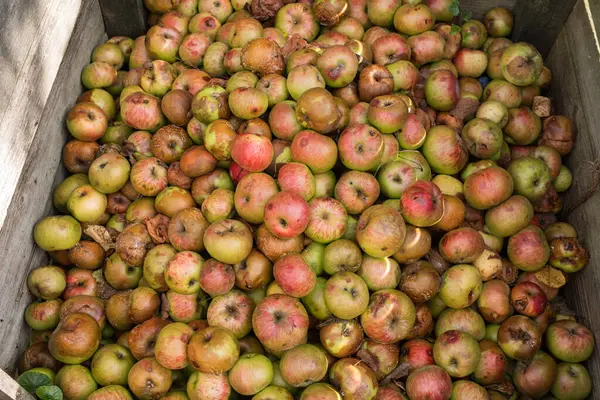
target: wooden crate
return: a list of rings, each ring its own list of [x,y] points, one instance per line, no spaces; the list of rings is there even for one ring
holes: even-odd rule
[[[89,61],[92,49],[107,38],[107,33],[135,35],[142,27],[141,0],[31,0],[0,2],[0,127],[0,247],[4,262],[0,269],[0,370],[0,399],[26,397],[9,377],[15,372],[17,358],[27,346],[29,331],[23,318],[24,309],[32,300],[25,285],[29,270],[48,263],[48,256],[36,246],[32,239],[32,229],[35,222],[52,212],[51,195],[53,188],[67,175],[61,164],[61,150],[68,137],[63,118],[82,90],[79,78],[81,70]],[[600,113],[598,107],[600,103],[600,0],[571,0],[567,1],[541,0],[462,0],[461,9],[472,11],[474,17],[481,18],[485,11],[494,6],[505,6],[514,10],[517,20],[515,35],[533,42],[547,56],[546,63],[554,73],[551,94],[557,113],[565,114],[574,120],[578,129],[577,145],[567,162],[574,173],[574,185],[566,197],[565,209],[574,203],[593,182],[588,162],[600,159]],[[595,230],[600,224],[600,194],[596,194],[569,216],[569,221],[576,226],[583,244],[591,252],[591,262],[583,271],[575,275],[565,291],[570,304],[600,340],[600,315],[596,308],[600,302],[600,235]],[[587,365],[595,383],[593,398],[600,398],[600,352],[596,351]]]

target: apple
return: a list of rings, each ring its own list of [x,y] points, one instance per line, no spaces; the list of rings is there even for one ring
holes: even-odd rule
[[[248,133],[244,133],[236,136],[231,145],[231,153],[232,159],[244,169],[251,172],[259,172],[265,170],[270,164],[274,154],[273,151],[273,147],[269,139],[263,136]]]
[[[235,208],[238,214],[247,221],[253,223],[262,223],[264,220],[264,209],[268,200],[275,195],[278,191],[277,185],[274,179],[263,173],[252,173],[245,176],[239,181],[235,191],[234,198]]]
[[[303,164],[295,162],[289,162],[280,167],[277,177],[277,181],[282,192],[292,192],[299,195],[307,201],[314,197],[316,189],[315,180],[313,174],[307,166]]]
[[[300,302],[296,299],[283,294],[275,294],[266,297],[258,303],[252,317],[252,328],[256,336],[268,351],[272,352],[281,353],[298,345],[306,342],[309,321],[307,312]]]
[[[406,382],[406,392],[410,399],[421,400],[429,399],[433,398],[438,399],[449,399],[452,393],[452,382],[450,377],[446,371],[437,365],[427,365],[412,371],[409,375]]]
[[[491,166],[468,175],[464,182],[464,195],[468,205],[478,210],[485,210],[496,206],[507,200],[511,196],[513,189],[517,187],[517,183],[513,179],[512,175],[503,168],[496,166]]]
[[[519,361],[516,365],[513,375],[513,381],[517,390],[525,395],[536,397],[540,397],[549,392],[557,377],[557,367],[556,363],[552,357],[543,351],[537,351],[532,360],[527,362]]]
[[[467,307],[474,303],[480,295],[482,290],[483,285],[480,272],[473,266],[466,264],[459,264],[448,269],[442,276],[442,284],[439,293],[440,298],[447,306],[458,309]]]
[[[425,181],[418,180],[409,185],[404,192],[400,200],[402,215],[407,222],[415,226],[424,227],[433,225],[443,218],[444,209],[443,198],[440,190],[434,183]]]
[[[376,205],[365,210],[361,215],[356,230],[356,239],[359,245],[364,252],[373,257],[389,257],[399,251],[406,235],[405,223],[400,212],[390,207],[382,205]]]
[[[588,398],[592,390],[592,381],[588,371],[583,365],[576,363],[560,363],[557,367],[557,378],[551,388],[552,395],[559,399],[583,399]]]
[[[67,203],[67,207],[69,211],[75,218],[81,222],[92,222],[98,220],[105,212],[107,205],[107,200],[106,195],[98,191],[91,185],[82,185],[73,190]]]
[[[271,233],[280,238],[285,239],[293,238],[304,232],[308,225],[309,219],[309,205],[300,195],[290,192],[279,192],[270,198],[266,204],[264,213],[265,225]]]
[[[306,237],[320,243],[329,243],[342,237],[346,231],[347,217],[347,212],[342,203],[330,197],[323,196],[321,197],[316,197],[309,202],[309,215],[308,224],[305,230]]]
[[[589,358],[594,349],[594,338],[592,332],[584,326],[574,321],[566,320],[560,320],[550,325],[545,333],[547,346],[553,356],[562,361],[569,362],[582,362]]]
[[[208,327],[194,333],[191,337],[187,346],[187,352],[190,362],[194,369],[203,373],[222,373],[228,371],[234,366],[240,355],[240,347],[236,338],[229,330],[219,327]]]
[[[88,398],[97,388],[97,384],[93,378],[89,369],[81,365],[65,365],[60,369],[56,375],[56,384],[61,390],[65,398]]]
[[[61,362],[69,364],[78,364],[91,358],[99,347],[101,332],[98,324],[91,316],[81,313],[73,313],[62,319],[54,331],[48,343],[49,350],[53,357]]]
[[[456,330],[451,330],[443,333],[436,340],[433,347],[433,355],[436,363],[442,367],[450,376],[458,378],[464,377],[474,372],[481,358],[481,353],[478,342],[469,334]]]
[[[537,323],[525,316],[511,316],[501,324],[498,333],[498,344],[507,356],[517,360],[528,360],[532,358],[539,349],[541,345],[541,332]]]
[[[374,398],[378,388],[377,379],[372,369],[366,364],[355,358],[345,358],[335,362],[331,367],[329,371],[329,379],[333,386],[339,389],[343,393],[345,397],[352,398]]]
[[[227,264],[236,264],[240,262],[248,256],[252,248],[252,235],[248,227],[243,223],[236,220],[231,220],[227,219],[211,224],[204,233],[204,244],[209,254],[217,260]]]
[[[94,379],[100,386],[117,385],[126,385],[128,373],[135,363],[135,360],[128,349],[121,345],[117,344],[109,344],[101,347],[94,355],[91,361],[91,372]]]
[[[305,296],[301,299],[303,304],[307,310],[310,315],[319,320],[326,320],[332,316],[327,307],[324,300],[324,292],[327,279],[321,277],[317,277],[313,288],[309,294]]]
[[[312,290],[316,281],[316,274],[310,267],[302,255],[290,253],[281,257],[273,264],[273,273],[275,280],[285,294],[294,297],[306,297]]]
[[[345,272],[339,272],[330,277],[326,284],[324,297],[327,307],[333,315],[339,318],[346,319],[350,319],[355,318],[363,313],[367,308],[369,300],[368,288],[366,284],[356,273]]]

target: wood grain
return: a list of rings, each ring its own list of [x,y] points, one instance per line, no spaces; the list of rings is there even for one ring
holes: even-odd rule
[[[59,59],[54,80],[49,83],[48,96],[45,107],[37,104],[36,129],[32,129],[28,122],[13,128],[10,135],[3,135],[3,140],[10,138],[16,141],[9,150],[16,153],[23,151],[24,161],[12,167],[20,169],[14,191],[5,192],[12,194],[9,206],[3,208],[5,217],[0,228],[0,247],[4,262],[0,272],[0,286],[2,293],[0,301],[0,367],[11,374],[15,370],[17,357],[22,353],[28,340],[29,332],[23,318],[23,310],[32,300],[25,285],[29,270],[48,262],[44,252],[37,248],[32,239],[32,226],[40,219],[51,212],[51,196],[55,180],[64,177],[64,171],[61,165],[61,150],[68,137],[64,123],[64,117],[83,89],[78,78],[83,67],[88,63],[93,48],[105,39],[104,29],[101,12],[97,0],[83,0],[80,4],[77,24],[73,24],[72,31],[63,34],[67,41],[63,44],[64,52],[54,56]],[[45,28],[41,24],[36,35],[43,35]],[[69,1],[63,0],[60,9],[68,7]],[[29,91],[37,91],[34,83]],[[40,51],[36,46],[28,51]],[[6,178],[4,169],[0,179]],[[0,205],[6,204],[2,198]],[[24,142],[17,142],[20,137]],[[4,143],[0,152],[5,149]]]
[[[2,370],[0,370],[0,400],[32,400],[35,398],[30,394],[17,383],[12,377]]]
[[[551,48],[572,10],[577,0],[563,0],[559,1],[551,0],[518,0],[514,8],[515,23],[512,35],[513,40],[518,41],[525,41],[533,44],[545,58],[549,53]]]
[[[106,32],[109,37],[120,35],[135,38],[144,34],[147,27],[147,13],[142,0],[99,0],[104,19]]]
[[[600,159],[600,136],[597,131],[600,126],[600,113],[597,108],[600,103],[600,57],[583,0],[579,0],[570,15],[550,53],[546,63],[553,73],[553,81],[550,94],[557,113],[566,115],[573,119],[578,129],[578,135],[575,149],[568,157],[567,164],[573,171],[574,181],[573,186],[567,193],[565,200],[565,208],[577,200],[591,184],[592,178],[589,162]],[[596,338],[600,338],[600,318],[599,307],[600,285],[600,236],[597,231],[600,226],[600,192],[597,193],[585,204],[572,213],[568,221],[576,227],[581,242],[590,251],[591,261],[587,267],[573,276],[564,291],[570,306],[574,308],[584,324],[594,332]],[[600,398],[600,353],[597,348],[587,363],[594,385],[594,392],[590,398]],[[592,8],[595,12],[594,21],[600,16],[600,0],[591,0]]]
[[[478,19],[482,19],[487,11],[495,7],[504,7],[513,10],[517,0],[488,0],[484,1],[478,0],[460,0],[460,8],[463,13],[469,11],[472,13],[472,18]]]
[[[0,205],[8,205],[21,174],[36,130],[40,122],[43,109],[49,96],[79,12],[83,0],[37,0],[22,2],[5,1],[0,3],[0,14],[6,23],[0,22],[2,27],[0,56],[0,88],[3,107],[0,111],[0,121],[4,134],[0,136],[0,159],[5,166],[0,177]],[[6,207],[0,207],[0,227],[7,216]]]

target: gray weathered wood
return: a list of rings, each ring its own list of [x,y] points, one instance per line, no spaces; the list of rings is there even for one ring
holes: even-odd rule
[[[49,95],[78,14],[82,0],[39,0],[22,2],[4,1],[0,3],[0,25],[2,31],[0,43],[0,72],[0,97],[2,101],[0,107],[0,123],[3,133],[0,137],[0,160],[8,166],[0,176],[0,204],[7,204],[15,188],[27,157],[27,151],[34,137],[33,133],[37,129],[43,108]],[[2,207],[0,211],[0,227],[6,216],[6,208]]]
[[[127,36],[133,38],[143,35],[147,28],[147,13],[142,0],[99,0],[103,15],[106,31],[109,37],[116,36]]]
[[[14,92],[22,97],[13,102],[25,102],[23,114],[12,108],[10,118],[6,114],[3,123],[10,125],[11,131],[3,125],[1,153],[6,151],[12,155],[0,159],[5,168],[14,168],[14,172],[3,169],[0,179],[3,184],[2,195],[12,195],[8,200],[0,199],[0,207],[4,213],[0,229],[0,250],[3,256],[3,265],[0,269],[0,344],[0,367],[10,373],[15,369],[17,357],[22,353],[28,340],[28,329],[23,318],[23,311],[31,300],[26,285],[28,271],[47,262],[47,257],[32,241],[32,227],[35,222],[51,212],[51,194],[55,177],[65,175],[61,163],[61,150],[68,137],[64,123],[64,117],[82,90],[78,77],[83,67],[88,63],[93,48],[105,39],[102,17],[97,0],[83,0],[79,6],[66,0],[61,0],[55,11],[63,17],[54,17],[68,27],[67,8],[72,7],[80,11],[72,18],[77,19],[77,24],[73,23],[69,32],[63,32],[52,39],[66,41],[52,45],[59,50],[41,49],[41,43],[34,42],[30,48],[15,53],[50,53],[55,59],[30,60],[35,62],[35,66],[23,67],[39,73],[40,82],[33,76],[27,76],[16,84]],[[41,22],[34,34],[39,37],[49,35],[46,31],[56,23],[47,19]],[[6,178],[9,173],[16,176],[13,189],[9,190]],[[56,65],[54,77],[42,72],[46,63],[49,67]],[[46,85],[47,99],[35,98]],[[14,158],[18,154],[23,159],[18,162]],[[23,121],[29,117],[32,121]],[[15,122],[11,118],[18,118]]]
[[[25,282],[29,270],[47,261],[44,253],[35,247],[31,238],[32,225],[43,216],[50,213],[51,205],[50,198],[53,184],[65,175],[60,163],[60,150],[67,136],[64,127],[64,115],[81,90],[77,77],[86,63],[94,46],[103,40],[103,22],[97,0],[32,0],[23,2],[9,1],[0,3],[0,83],[0,95],[4,101],[0,102],[0,157],[3,167],[0,177],[0,243],[4,264],[0,271],[0,368],[12,372],[28,338],[28,331],[22,317],[24,308],[30,301]],[[583,161],[600,158],[600,137],[597,133],[600,122],[598,107],[600,103],[600,56],[583,0],[579,0],[550,52],[547,63],[555,75],[551,95],[557,111],[573,118],[579,129],[578,143],[568,162],[574,172],[574,187],[567,196],[566,205],[576,200],[589,184],[590,176]],[[590,266],[572,277],[565,292],[570,303],[594,332],[600,338],[600,319],[597,312],[600,289],[600,235],[596,232],[600,222],[600,195],[596,194],[588,203],[573,213],[570,220],[577,228],[582,241],[591,253]],[[472,10],[475,18],[480,18],[490,7],[497,6],[513,7],[515,0],[483,1],[461,1],[463,10]],[[597,350],[588,365],[596,385],[592,398],[599,398],[600,355]],[[4,379],[0,370],[0,398],[19,398],[13,381]],[[596,26],[600,29],[600,0],[588,0]],[[79,21],[75,25],[75,18],[79,13]]]
[[[32,400],[35,398],[30,394],[17,383],[12,377],[2,370],[0,370],[0,400]]]
[[[482,19],[487,11],[495,7],[504,7],[513,10],[515,5],[518,0],[491,0],[487,1],[475,0],[460,0],[460,7],[462,12],[471,12],[474,19]]]
[[[569,16],[577,0],[563,0],[559,1],[551,0],[518,0],[514,6],[515,24],[512,35],[513,40],[518,41],[525,41],[534,44],[545,58],[549,53],[552,46],[559,34],[565,22]]]
[[[600,98],[600,49],[594,36],[590,21],[596,21],[596,33],[600,34],[600,0],[589,0],[590,8],[592,12],[592,20],[588,18],[584,0],[579,0],[570,15],[550,53],[546,63],[553,73],[553,81],[550,94],[557,112],[568,116],[574,120],[578,130],[577,142],[573,152],[569,155],[567,163],[574,173],[574,182],[565,199],[566,207],[578,200],[591,184],[592,178],[589,162],[600,160],[600,136],[597,131],[600,126],[600,114],[599,110]],[[596,339],[600,338],[600,315],[599,311],[600,295],[600,236],[598,232],[600,225],[600,192],[597,193],[585,204],[572,213],[569,220],[577,229],[580,240],[590,252],[591,260],[587,267],[573,276],[564,291],[570,306],[574,308],[588,327],[594,332]],[[596,350],[587,364],[594,383],[594,392],[590,398],[600,398],[600,351]]]

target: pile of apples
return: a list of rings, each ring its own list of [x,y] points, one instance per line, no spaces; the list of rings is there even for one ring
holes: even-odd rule
[[[507,39],[514,25],[511,12],[503,8],[490,9],[482,22],[460,15],[457,0],[308,0],[298,3],[276,0],[146,0],[152,27],[140,38],[114,37],[96,47],[80,78],[86,89],[65,119],[72,138],[63,149],[63,164],[71,174],[55,188],[53,200],[59,215],[44,218],[34,226],[34,240],[54,261],[31,271],[27,286],[38,299],[27,308],[24,318],[32,329],[31,340],[19,362],[20,382],[32,382],[34,374],[60,389],[65,399],[171,399],[214,400],[244,398],[259,400],[412,399],[584,399],[591,393],[591,378],[582,363],[593,354],[594,338],[557,296],[560,287],[590,260],[573,227],[556,219],[572,177],[562,160],[574,147],[576,131],[570,118],[552,114],[551,101],[541,95],[552,78],[535,46]]]

